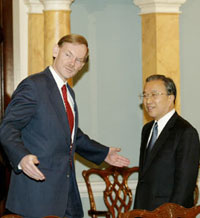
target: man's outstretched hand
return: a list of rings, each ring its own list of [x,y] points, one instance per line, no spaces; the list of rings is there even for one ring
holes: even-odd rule
[[[23,172],[27,175],[33,179],[38,180],[36,181],[41,180],[45,180],[45,177],[43,173],[39,170],[37,166],[39,163],[39,161],[35,155],[33,155],[29,154],[29,155],[24,156],[21,160],[19,164]]]
[[[105,159],[105,163],[106,162],[111,165],[118,167],[127,167],[130,163],[129,159],[126,158],[118,154],[118,152],[122,151],[121,150],[120,148],[116,148],[110,147],[109,150],[108,154]]]

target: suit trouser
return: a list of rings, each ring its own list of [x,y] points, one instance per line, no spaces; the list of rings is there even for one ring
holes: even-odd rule
[[[70,189],[69,193],[66,209],[65,213],[64,218],[82,218],[82,216],[78,215],[76,215],[77,210],[78,209],[74,206],[77,200],[75,196],[77,196],[70,193],[74,193],[77,191],[75,190],[74,189],[74,183],[73,185],[74,180],[71,178],[69,182],[69,191]],[[43,218],[41,217],[31,217],[33,216],[29,217],[31,216],[27,217],[28,216],[22,218]],[[70,171],[70,173],[70,178],[72,175]],[[52,215],[54,214],[50,214],[48,215]]]

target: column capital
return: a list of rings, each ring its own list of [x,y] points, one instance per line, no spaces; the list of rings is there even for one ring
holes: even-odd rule
[[[139,14],[157,13],[181,13],[180,9],[179,11],[180,6],[186,2],[186,0],[133,0],[133,3],[138,6],[141,10],[141,13]]]
[[[70,7],[72,3],[75,0],[40,0],[44,6],[44,10],[46,11],[51,10],[66,10],[70,11],[71,10]]]
[[[41,0],[24,0],[24,2],[28,7],[28,13],[35,13],[42,14],[43,12],[43,6],[41,2],[39,1]]]

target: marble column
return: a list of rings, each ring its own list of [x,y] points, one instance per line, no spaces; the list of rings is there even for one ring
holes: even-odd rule
[[[58,41],[61,37],[65,35],[70,33],[70,15],[71,11],[70,6],[73,1],[74,0],[56,0],[58,1],[52,0],[39,0],[43,3],[44,7],[44,59],[44,65],[45,67],[51,65],[53,60],[52,55],[53,47]],[[72,78],[69,82],[71,86],[72,84]]]
[[[43,10],[43,6],[39,0],[26,0],[24,1],[28,8],[28,73],[29,75],[35,73],[39,72],[44,69],[44,21]]]
[[[172,78],[176,84],[177,90],[176,109],[180,114],[180,63],[179,40],[179,16],[180,12],[179,8],[187,0],[133,0],[134,4],[135,4],[141,9],[142,29],[142,61],[143,81],[143,85],[147,76],[154,74],[163,74]],[[144,123],[151,119],[144,113]]]

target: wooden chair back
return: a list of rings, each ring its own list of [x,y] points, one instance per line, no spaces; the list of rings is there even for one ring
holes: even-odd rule
[[[186,208],[180,205],[173,203],[166,203],[157,208],[153,211],[141,210],[137,209],[126,212],[119,215],[119,218],[195,218],[199,213],[200,215],[200,205],[192,207],[193,208]]]
[[[128,211],[133,205],[133,201],[132,192],[128,185],[128,178],[134,173],[138,172],[140,168],[136,167],[130,167],[132,168],[127,167],[121,168],[110,166],[110,167],[103,169],[98,169],[92,168],[88,170],[84,170],[82,173],[83,176],[87,187],[90,203],[90,209],[88,213],[92,218],[96,218],[99,216],[104,216],[108,218],[110,217],[114,218],[118,218],[119,213]],[[105,183],[105,189],[103,192],[104,202],[105,204],[108,209],[107,211],[101,211],[97,210],[94,196],[91,184],[90,178],[92,175],[96,175],[100,176]]]

